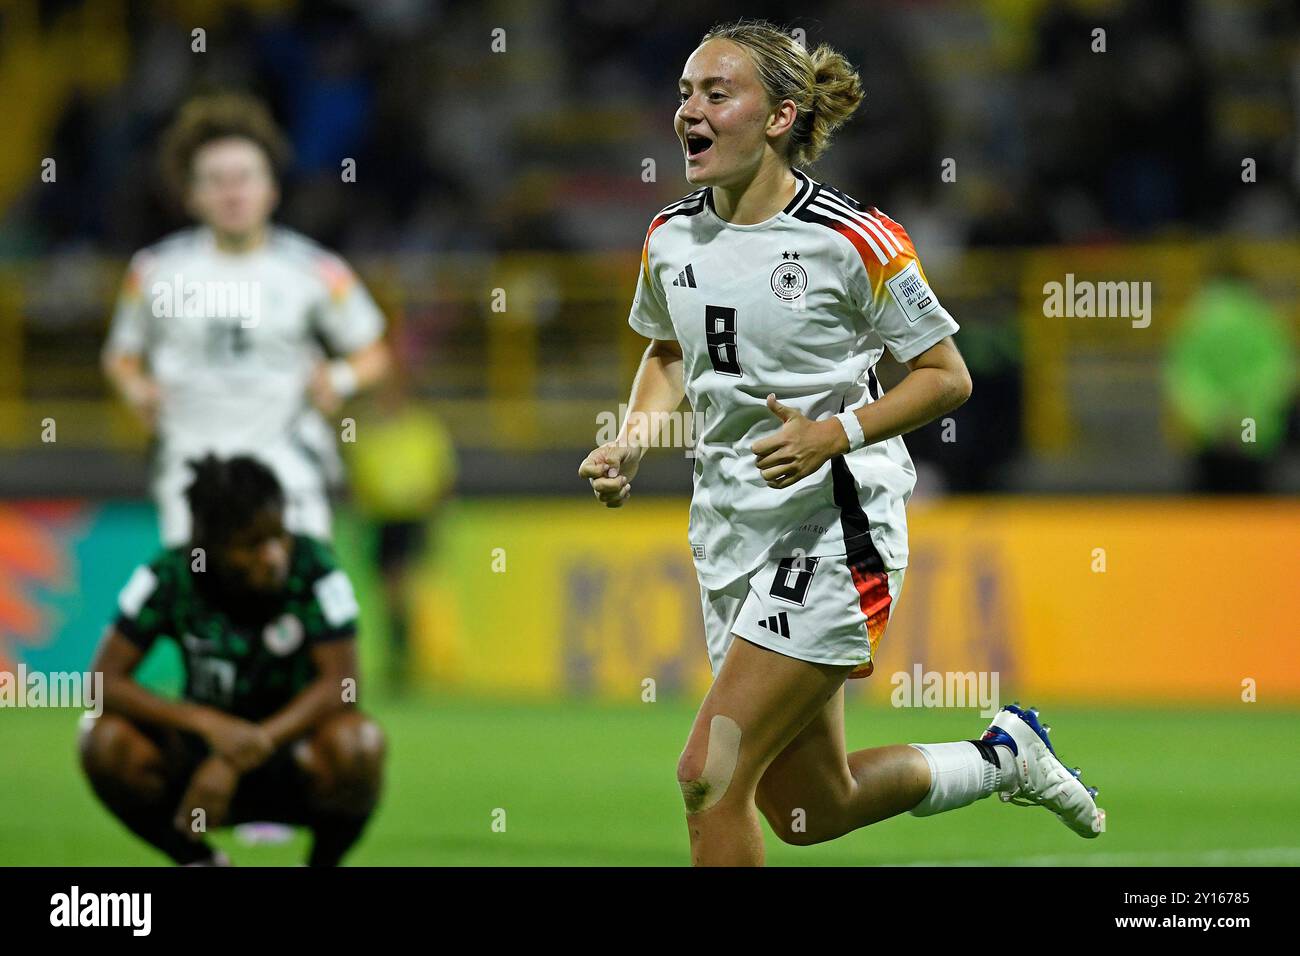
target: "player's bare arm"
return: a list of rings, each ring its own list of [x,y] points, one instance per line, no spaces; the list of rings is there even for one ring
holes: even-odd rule
[[[620,507],[631,494],[631,485],[645,449],[655,442],[659,413],[676,411],[685,394],[682,372],[683,354],[677,341],[654,339],[646,349],[633,383],[628,404],[628,415],[617,438],[593,450],[579,467],[579,475],[589,479],[596,498],[608,507]]]
[[[137,353],[114,351],[106,351],[102,360],[102,367],[112,386],[146,427],[152,428],[156,421],[159,398],[158,385],[146,369],[144,357]]]
[[[193,842],[202,842],[207,830],[224,825],[230,805],[239,784],[240,771],[231,761],[219,754],[213,754],[204,760],[196,769],[178,806],[173,825]],[[202,810],[204,826],[200,828],[195,827],[196,810]]]
[[[261,727],[276,748],[300,737],[335,714],[354,705],[345,702],[344,680],[356,681],[358,671],[355,640],[346,639],[315,645],[311,651],[311,658],[316,670],[316,677],[281,709],[261,723]]]
[[[318,676],[277,713],[259,725],[219,715],[227,720],[260,730],[259,737],[270,742],[271,746],[257,763],[261,763],[274,749],[302,736],[333,715],[351,706],[343,703],[343,680],[356,678],[357,666],[354,641],[342,640],[314,647],[311,655]],[[197,840],[202,834],[191,827],[195,809],[204,810],[206,827],[222,826],[241,776],[255,767],[242,764],[219,752],[213,752],[195,771],[178,807],[174,823],[177,829]]]
[[[854,411],[868,444],[910,432],[957,408],[969,398],[972,390],[971,378],[963,360],[951,337],[946,337],[906,363],[910,371],[902,382],[879,399]],[[850,445],[843,425],[834,418],[813,422],[797,410],[781,404],[772,394],[768,396],[768,407],[784,423],[777,432],[754,443],[752,449],[765,482],[772,488],[785,488],[815,472],[831,457],[848,453]]]
[[[194,733],[203,738],[217,755],[227,758],[238,771],[246,772],[261,764],[274,750],[272,740],[265,730],[256,724],[194,702],[171,700],[153,693],[137,682],[133,675],[145,653],[115,630],[102,642],[91,669],[104,675],[104,712],[118,714],[133,721]]]

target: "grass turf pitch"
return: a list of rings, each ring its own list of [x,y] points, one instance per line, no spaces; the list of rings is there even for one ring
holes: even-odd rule
[[[390,739],[384,801],[347,862],[353,865],[681,865],[689,860],[674,767],[695,710],[691,701],[625,705],[575,700],[495,701],[454,695],[377,701],[371,709]],[[767,833],[769,865],[980,864],[1063,865],[1300,865],[1300,819],[1293,811],[1300,784],[1300,746],[1296,712],[1253,709],[1212,711],[1057,708],[1041,705],[1061,757],[1100,790],[1099,802],[1108,812],[1108,832],[1090,842],[1075,836],[1045,810],[1004,805],[995,798],[926,820],[903,815],[816,847],[787,847]],[[0,865],[157,865],[167,861],[128,833],[99,805],[76,767],[76,713],[70,710],[0,710]],[[882,708],[849,702],[847,720],[849,748],[971,738],[988,723],[975,711]],[[306,833],[283,845],[245,847],[223,829],[213,839],[240,865],[288,865],[304,859]],[[496,810],[504,810],[504,833],[492,829]]]

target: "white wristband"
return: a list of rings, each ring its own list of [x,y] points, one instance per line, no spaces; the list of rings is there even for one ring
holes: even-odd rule
[[[328,364],[328,375],[332,389],[341,398],[347,399],[357,391],[358,381],[356,373],[349,362],[345,359],[336,359]]]
[[[849,451],[854,451],[862,447],[866,444],[864,432],[859,422],[854,411],[844,411],[834,417],[840,421],[848,438],[849,446]]]

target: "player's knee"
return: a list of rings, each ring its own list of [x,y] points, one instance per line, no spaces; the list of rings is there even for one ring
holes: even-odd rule
[[[85,718],[78,738],[78,756],[81,769],[101,793],[116,795],[128,793],[144,798],[155,797],[162,786],[156,771],[156,753],[129,721],[117,715],[105,714],[97,718]]]
[[[355,734],[355,738],[350,747],[351,759],[351,770],[356,780],[368,782],[377,792],[386,754],[387,742],[383,731],[375,721],[366,718],[358,724]]]
[[[706,741],[699,741],[699,734],[692,734],[678,763],[677,776],[687,814],[704,812],[720,802],[731,788],[739,757],[741,732],[738,724],[729,717],[720,714],[712,716]]]
[[[704,789],[701,779],[704,767],[704,756],[690,741],[679,759],[677,767],[677,780],[688,813],[698,812],[703,801]]]
[[[359,713],[353,712],[335,722],[328,740],[331,759],[337,770],[345,776],[365,776],[378,772],[383,762],[387,742],[382,730],[374,720]]]
[[[344,804],[351,813],[370,809],[379,790],[386,751],[386,739],[382,730],[374,720],[358,712],[350,712],[332,721],[318,736],[317,745],[328,767],[326,786],[332,803]]]
[[[106,714],[96,718],[83,718],[78,740],[79,761],[84,772],[92,778],[123,776],[130,770],[129,764],[133,751],[133,732],[128,722],[116,715]]]

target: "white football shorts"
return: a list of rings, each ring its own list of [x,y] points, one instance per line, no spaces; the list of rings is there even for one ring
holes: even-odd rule
[[[191,525],[190,507],[184,491],[193,480],[193,471],[187,467],[174,466],[167,469],[153,481],[151,491],[157,506],[161,541],[166,548],[180,546],[190,543]],[[331,511],[329,499],[323,484],[283,487],[285,498],[284,522],[287,530],[327,541],[331,539]]]
[[[875,572],[862,562],[852,563],[846,554],[773,558],[722,589],[712,590],[701,586],[704,627],[712,671],[717,675],[735,634],[760,646],[797,659],[824,664],[854,666],[849,678],[866,677],[872,672],[874,656],[901,590],[905,568]]]

